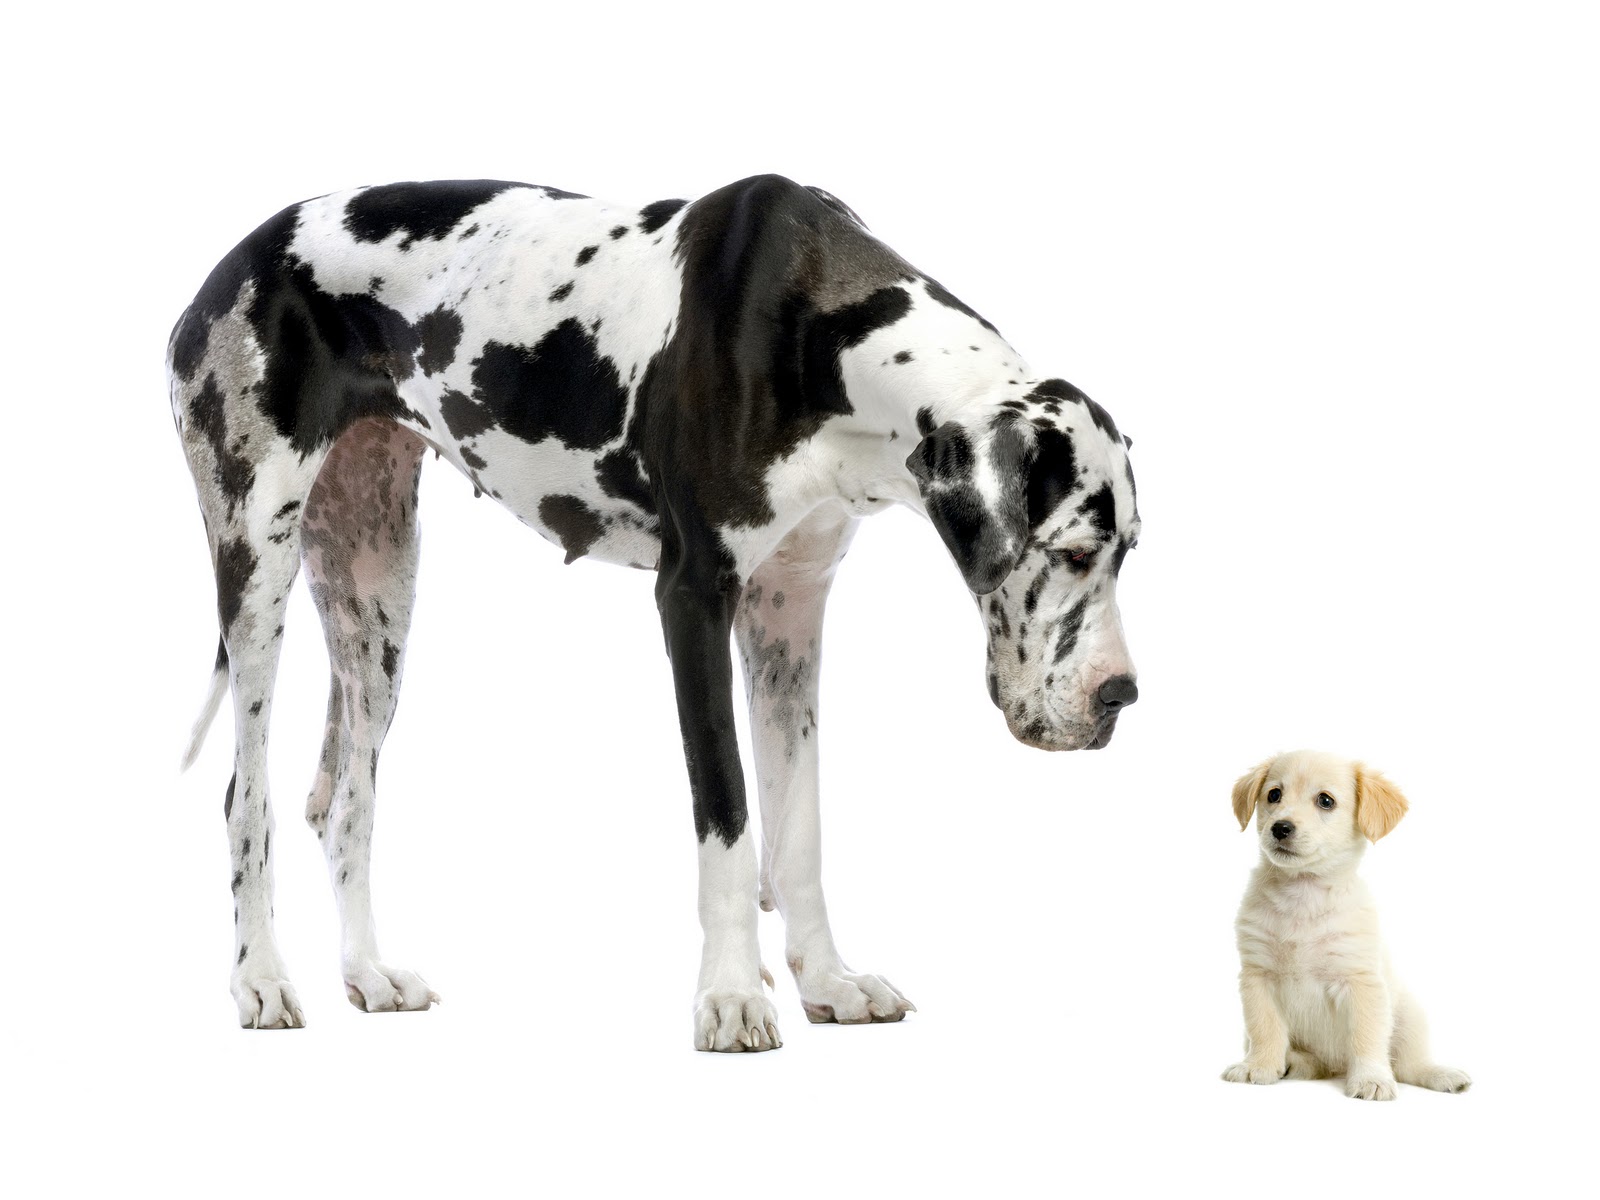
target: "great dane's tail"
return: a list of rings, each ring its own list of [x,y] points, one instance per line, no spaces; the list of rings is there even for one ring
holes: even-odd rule
[[[225,643],[219,636],[218,651],[208,691],[200,713],[193,727],[189,743],[181,761],[180,772],[185,771],[192,766],[202,748],[228,685],[229,676],[228,669],[229,661]]]

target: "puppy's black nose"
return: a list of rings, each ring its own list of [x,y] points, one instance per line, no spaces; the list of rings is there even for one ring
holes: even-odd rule
[[[1271,825],[1271,832],[1274,838],[1281,841],[1287,838],[1294,832],[1295,826],[1291,821],[1285,820],[1280,820]]]
[[[1135,703],[1138,698],[1138,689],[1132,676],[1123,675],[1111,678],[1101,685],[1098,691],[1098,696],[1103,709],[1110,712]]]

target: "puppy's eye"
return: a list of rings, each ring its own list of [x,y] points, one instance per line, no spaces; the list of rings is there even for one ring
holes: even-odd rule
[[[1325,811],[1330,811],[1334,809],[1336,805],[1335,799],[1325,792],[1318,794],[1316,801],[1319,808]]]
[[[1267,799],[1269,804],[1275,804],[1281,802],[1282,793],[1282,789],[1274,787],[1267,793]]]

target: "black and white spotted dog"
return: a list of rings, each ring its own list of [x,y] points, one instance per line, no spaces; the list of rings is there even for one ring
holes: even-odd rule
[[[273,935],[266,741],[286,596],[302,566],[324,624],[333,672],[325,738],[306,818],[324,845],[341,921],[343,974],[350,1000],[365,1011],[422,1010],[438,999],[418,975],[382,961],[368,894],[377,756],[393,715],[415,589],[419,465],[431,447],[566,553],[657,571],[656,595],[673,673],[699,843],[699,906],[705,941],[693,1022],[697,1048],[758,1051],[781,1044],[757,951],[757,906],[784,914],[788,963],[812,1021],[897,1021],[913,1006],[881,977],[849,970],[833,943],[820,884],[816,720],[821,622],[829,585],[859,518],[900,502],[930,517],[989,625],[988,689],[1020,741],[1052,750],[1104,747],[1136,689],[1115,600],[1115,577],[1140,528],[1125,443],[1105,411],[1064,380],[1036,378],[994,327],[875,238],[838,199],[776,176],[758,176],[700,197],[625,208],[545,187],[493,181],[405,183],[332,194],[284,209],[223,258],[176,326],[169,345],[172,408],[199,494],[216,575],[221,639],[211,691],[184,765],[192,762],[227,684],[234,699],[236,751],[224,807],[231,843],[236,940],[231,986],[243,1026],[275,1029],[304,1023]],[[733,723],[730,633],[740,646],[752,715],[763,833],[759,877]]]

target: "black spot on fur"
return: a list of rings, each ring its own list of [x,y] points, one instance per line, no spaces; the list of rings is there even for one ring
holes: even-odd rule
[[[1039,597],[1051,573],[1050,566],[1045,566],[1034,576],[1024,597],[1024,612],[1030,615],[1036,610]]]
[[[918,409],[916,415],[916,423],[919,434],[924,437],[932,433],[936,427],[931,408],[925,406]]]
[[[382,660],[382,668],[386,676],[392,681],[395,676],[399,661],[399,648],[385,638],[383,645]]]
[[[997,588],[1015,566],[1026,534],[1026,507],[1020,477],[1027,445],[1013,420],[995,425],[990,450],[997,476],[1010,485],[1001,493],[998,510],[991,510],[973,482],[976,452],[966,429],[952,420],[924,437],[905,462],[908,469],[916,478],[929,516],[974,594],[985,594]]]
[[[894,356],[894,361],[899,364],[903,364],[912,361],[913,356],[911,351],[899,351]]]
[[[611,497],[628,501],[647,513],[654,514],[656,510],[654,500],[647,483],[643,477],[637,457],[623,449],[606,454],[596,463],[596,478],[603,492]]]
[[[629,227],[625,225],[616,225],[609,231],[609,235],[612,240],[616,240],[621,238],[629,231]]]
[[[231,817],[231,812],[233,805],[235,794],[237,778],[236,774],[230,778],[230,780],[225,795],[224,810],[225,820]]]
[[[942,304],[959,311],[974,319],[986,329],[997,333],[996,328],[974,310],[961,301],[936,281],[924,276],[924,282],[931,298]]]
[[[470,468],[481,471],[488,466],[487,462],[468,447],[463,446],[458,450],[463,463]]]
[[[598,354],[595,341],[577,320],[568,318],[548,333],[533,347],[489,342],[474,363],[473,382],[476,396],[507,432],[531,443],[553,436],[572,448],[595,449],[621,434],[627,395],[612,361]]]
[[[238,956],[236,960],[236,964],[242,964],[246,956],[248,948],[248,944],[241,944]]]
[[[671,220],[676,213],[689,202],[683,199],[668,199],[651,203],[640,210],[640,228],[643,233],[648,234],[654,233]],[[613,237],[619,236],[613,232]]]
[[[1095,426],[1114,441],[1123,440],[1110,414],[1101,406],[1072,384],[1062,379],[1047,379],[1037,384],[1027,398],[1044,403],[1046,412],[1059,412],[1059,402],[1069,402],[1083,405]]]
[[[1109,484],[1104,484],[1096,491],[1085,498],[1078,506],[1078,512],[1086,516],[1100,535],[1108,539],[1114,535],[1116,527],[1114,497]]]
[[[463,393],[453,389],[446,389],[441,400],[441,413],[452,436],[459,441],[476,436],[494,427],[495,421],[489,410]]]
[[[1062,620],[1052,663],[1059,663],[1074,649],[1080,630],[1088,598],[1082,598],[1076,604]]]
[[[266,351],[266,370],[256,401],[280,433],[303,455],[328,443],[353,421],[365,417],[401,418],[409,411],[399,399],[394,383],[412,376],[419,344],[416,330],[398,313],[364,293],[333,297],[317,288],[309,265],[296,264],[270,286],[261,284],[249,316]]]
[[[233,514],[236,505],[249,494],[255,479],[254,467],[250,460],[229,447],[225,419],[225,401],[214,374],[208,373],[200,390],[189,403],[190,426],[204,434],[212,450],[215,463],[215,481],[228,503],[229,516]]]
[[[544,496],[539,505],[539,518],[542,524],[556,536],[566,552],[565,562],[569,564],[586,553],[603,532],[603,523],[598,515],[577,497],[569,495]]]
[[[415,326],[421,350],[416,361],[426,377],[444,370],[453,362],[463,332],[463,321],[457,313],[442,305],[419,319]]]
[[[1035,428],[1035,453],[1028,470],[1027,501],[1029,528],[1036,529],[1074,488],[1077,477],[1074,446],[1071,437],[1056,427],[1048,425]]]
[[[576,257],[575,265],[580,267],[587,264],[597,253],[599,249],[599,245],[592,245],[582,248]]]
[[[507,190],[530,185],[494,180],[455,180],[449,181],[405,182],[368,188],[352,198],[346,206],[344,226],[358,241],[381,242],[399,230],[406,234],[399,247],[407,251],[416,240],[443,238],[474,210]]]
[[[216,567],[219,617],[224,634],[230,630],[241,610],[244,597],[259,561],[246,538],[240,537],[219,546]]]
[[[550,302],[560,302],[565,300],[571,293],[574,287],[574,282],[570,281],[559,286],[552,291],[549,296]]]

